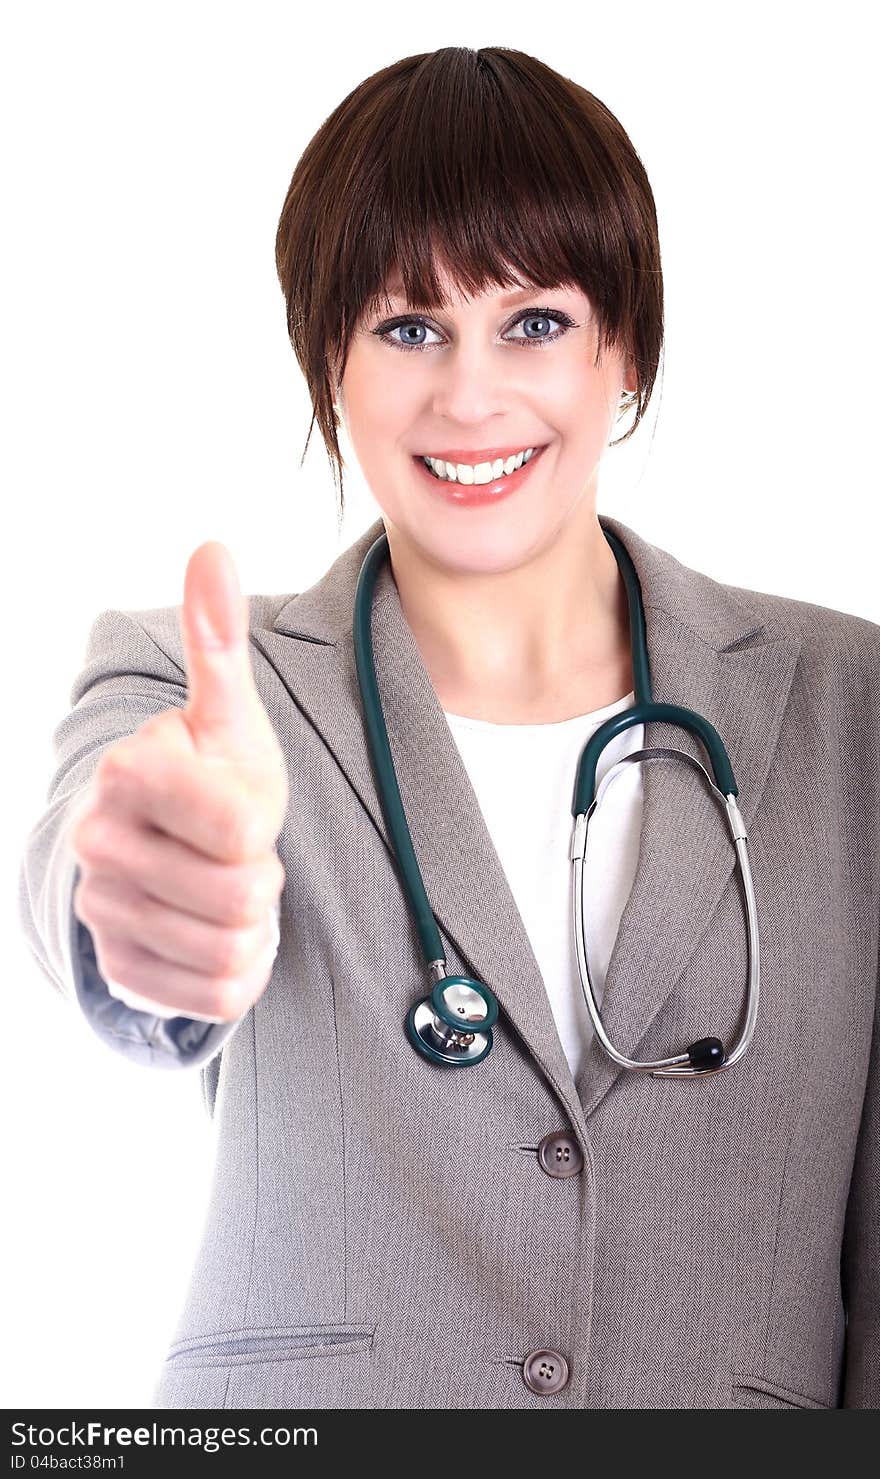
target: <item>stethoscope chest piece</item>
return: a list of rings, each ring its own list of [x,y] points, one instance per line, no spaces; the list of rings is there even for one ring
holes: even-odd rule
[[[430,995],[414,1004],[406,1018],[407,1035],[415,1048],[431,1061],[448,1066],[466,1066],[480,1062],[492,1048],[492,1027],[498,1018],[498,1003],[488,988],[471,978],[456,975],[443,977],[436,982]]]

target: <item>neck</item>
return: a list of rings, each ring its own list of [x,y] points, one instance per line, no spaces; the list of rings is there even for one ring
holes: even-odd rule
[[[579,525],[514,569],[490,573],[451,571],[429,560],[403,531],[385,520],[392,569],[403,611],[442,707],[453,713],[508,722],[554,722],[616,702],[633,688],[628,611],[624,581],[593,509],[589,507]]]

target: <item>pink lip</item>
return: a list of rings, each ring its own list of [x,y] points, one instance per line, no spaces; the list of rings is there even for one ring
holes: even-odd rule
[[[503,475],[484,484],[476,485],[467,485],[437,478],[428,468],[420,455],[412,459],[422,476],[429,481],[433,492],[447,502],[461,506],[484,506],[498,501],[522,487],[530,475],[532,468],[542,457],[544,446],[535,450],[530,459],[509,475]]]

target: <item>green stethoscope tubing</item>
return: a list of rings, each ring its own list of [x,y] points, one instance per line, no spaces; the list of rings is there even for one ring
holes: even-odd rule
[[[691,709],[666,703],[653,703],[642,594],[637,573],[625,545],[606,527],[602,530],[615,556],[625,585],[630,625],[635,704],[602,724],[585,744],[578,764],[572,804],[575,825],[570,856],[574,866],[573,917],[578,967],[587,1008],[601,1046],[618,1065],[664,1077],[696,1077],[732,1066],[745,1053],[754,1031],[759,993],[759,946],[755,901],[746,845],[746,830],[735,800],[738,793],[728,755],[719,734],[709,721]],[[645,1063],[622,1055],[607,1037],[590,975],[583,926],[583,873],[589,822],[607,785],[623,764],[654,757],[680,758],[699,771],[727,815],[743,885],[748,939],[749,967],[746,1020],[735,1048],[727,1055],[720,1039],[708,1036],[691,1045],[685,1053]],[[469,1066],[482,1060],[492,1048],[492,1029],[498,1017],[498,1001],[486,985],[469,977],[447,975],[443,944],[417,862],[395,772],[376,676],[372,642],[372,604],[377,575],[390,550],[385,532],[368,549],[357,581],[353,627],[354,651],[369,752],[377,791],[425,962],[433,982],[431,994],[412,1005],[405,1022],[408,1039],[423,1056],[443,1066]],[[659,721],[690,730],[709,754],[715,780],[714,785],[705,768],[688,753],[673,749],[642,750],[627,755],[607,772],[596,794],[598,759],[608,743],[630,726]]]
[[[717,788],[725,794],[738,794],[727,752],[716,729],[702,716],[690,709],[670,704],[653,702],[643,605],[638,577],[628,552],[619,539],[605,528],[605,536],[615,555],[623,578],[627,596],[631,635],[631,652],[634,681],[635,704],[623,713],[613,716],[594,733],[584,747],[578,767],[572,810],[574,816],[586,811],[594,798],[598,760],[601,753],[611,739],[628,728],[649,721],[663,721],[691,730],[702,742],[710,754]]]

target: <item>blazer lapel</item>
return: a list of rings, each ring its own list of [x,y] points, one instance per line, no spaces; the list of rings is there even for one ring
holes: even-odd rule
[[[558,1034],[543,978],[471,783],[402,609],[390,565],[386,560],[376,581],[372,628],[376,672],[402,801],[431,907],[442,935],[453,943],[471,973],[491,987],[503,1012],[560,1096],[573,1122],[586,1135],[586,1121],[622,1070],[593,1041],[575,1085]],[[747,827],[753,818],[771,764],[800,646],[798,639],[766,640],[762,623],[723,586],[692,570],[603,514],[599,521],[619,536],[633,559],[642,586],[654,697],[698,710],[714,724],[726,745],[739,789],[738,802]],[[602,1006],[606,1030],[617,1047],[631,1056],[692,956],[736,861],[727,826],[699,777],[682,761],[643,764],[644,804],[638,865],[605,979]],[[271,630],[254,630],[253,637],[334,755],[390,852],[391,847],[372,772],[362,716],[352,637],[354,594],[363,556],[385,527],[381,518],[341,554],[317,583],[282,606]],[[688,731],[651,723],[644,744],[683,748],[708,767],[708,759]]]

